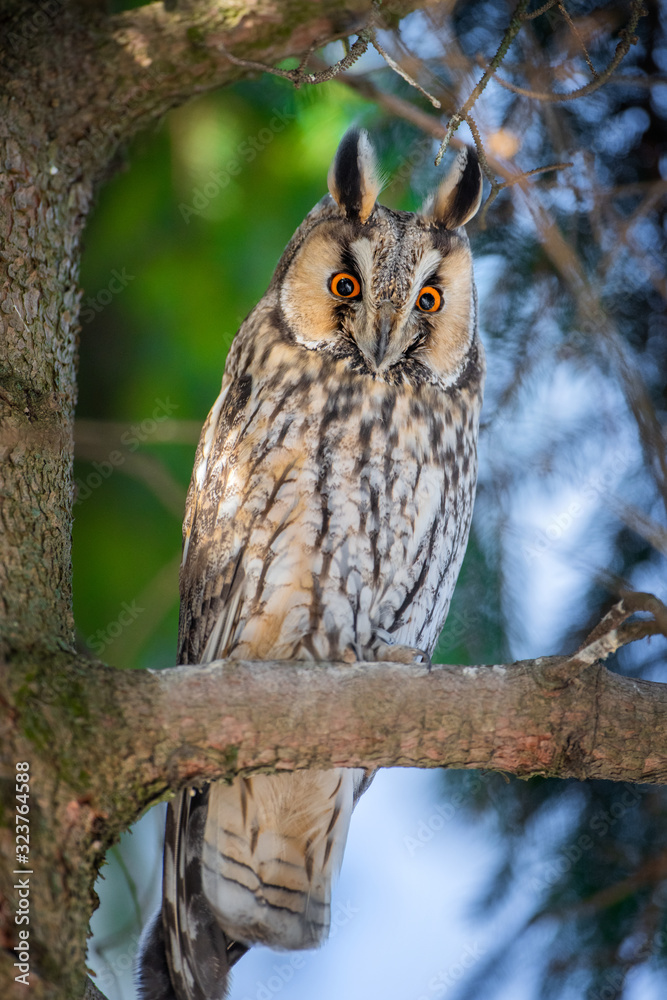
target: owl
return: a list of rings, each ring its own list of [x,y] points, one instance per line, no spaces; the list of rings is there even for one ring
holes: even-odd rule
[[[179,663],[197,665],[217,659],[428,662],[446,616],[467,543],[476,483],[476,448],[485,366],[477,325],[477,304],[469,242],[462,227],[478,211],[482,178],[474,152],[463,149],[453,168],[419,213],[398,212],[376,204],[381,185],[374,151],[365,130],[352,130],[343,137],[328,175],[329,192],[306,217],[284,251],[267,292],[242,325],[230,350],[220,393],[202,430],[186,505],[180,589]],[[137,975],[143,1000],[220,1000],[227,995],[229,969],[253,943],[280,949],[314,948],[328,936],[332,879],[340,866],[353,806],[370,777],[358,768],[243,777],[181,792],[169,807],[166,825],[162,908],[146,931]]]

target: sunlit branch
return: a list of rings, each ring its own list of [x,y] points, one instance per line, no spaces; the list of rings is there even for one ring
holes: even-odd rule
[[[375,33],[373,33],[372,40],[373,46],[393,71],[403,78],[410,86],[414,88],[430,101],[429,102],[438,110],[441,106],[441,102],[423,88],[395,61],[381,45],[378,41]]]

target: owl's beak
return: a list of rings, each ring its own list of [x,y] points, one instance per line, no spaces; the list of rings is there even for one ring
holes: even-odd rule
[[[396,310],[391,302],[382,302],[377,311],[374,327],[375,338],[374,345],[374,358],[377,369],[381,367],[390,346],[391,332],[394,326],[396,319]]]

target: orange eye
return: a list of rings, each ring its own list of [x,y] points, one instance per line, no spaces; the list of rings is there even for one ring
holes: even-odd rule
[[[359,296],[361,289],[359,281],[352,275],[346,272],[340,272],[333,276],[330,283],[330,289],[333,294],[339,297],[347,299],[351,299]]]
[[[431,313],[438,311],[442,301],[440,293],[433,286],[424,286],[420,291],[417,300],[417,306],[420,311]]]

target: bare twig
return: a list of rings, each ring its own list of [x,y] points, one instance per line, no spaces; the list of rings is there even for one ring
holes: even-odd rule
[[[330,67],[317,73],[306,73],[305,69],[308,59],[317,46],[312,47],[296,68],[292,70],[282,69],[251,60],[241,59],[228,52],[219,42],[218,48],[231,63],[240,67],[260,72],[264,72],[290,80],[298,90],[303,84],[316,85],[331,80],[340,73],[349,68],[365,53],[372,39],[369,30],[361,30],[355,42],[346,53],[343,58]]]
[[[638,39],[635,33],[639,21],[647,12],[643,5],[642,0],[632,0],[631,15],[627,27],[620,32],[621,39],[616,48],[614,55],[605,69],[599,73],[593,81],[566,94],[561,94],[548,91],[537,91],[517,86],[496,74],[494,78],[500,85],[516,94],[538,101],[553,103],[560,103],[578,99],[592,94],[607,82],[630,49],[632,45],[637,43]]]
[[[621,600],[615,604],[589,635],[571,658],[571,663],[579,668],[601,661],[626,644],[651,635],[660,634],[667,636],[667,607],[652,594],[635,592],[624,594]],[[638,611],[652,613],[654,620],[642,620],[626,625],[627,619]]]
[[[559,0],[547,0],[547,2],[533,12],[526,12],[521,15],[521,19],[524,21],[534,20],[558,4]]]
[[[450,119],[442,142],[435,159],[435,164],[438,166],[453,134],[472,109],[474,105],[498,67],[502,62],[512,42],[522,27],[522,15],[526,10],[529,0],[519,0],[515,13],[505,32],[498,48],[487,69],[460,110],[454,113]]]
[[[599,75],[596,70],[593,64],[583,39],[566,8],[560,0],[557,5],[560,12],[568,24],[572,32],[579,42],[588,66],[594,79],[597,79]]]
[[[479,217],[479,222],[480,228],[485,229],[486,225],[487,214],[489,210],[499,193],[512,186],[518,184],[531,177],[545,173],[570,168],[573,166],[573,162],[564,162],[549,165],[518,173],[513,176],[509,177],[504,181],[499,183],[494,179],[492,182],[492,189],[488,198],[483,207]]]
[[[387,63],[393,71],[403,78],[409,85],[416,89],[425,97],[429,100],[433,107],[437,109],[441,108],[441,102],[429,93],[406,72],[388,53],[381,45],[378,41],[375,31],[373,31],[371,40],[374,47],[381,56]]]

